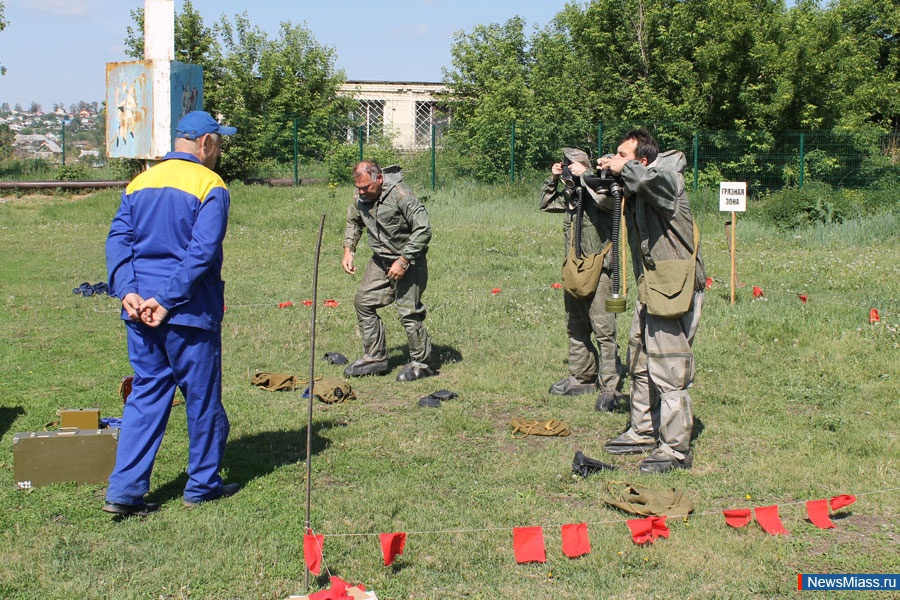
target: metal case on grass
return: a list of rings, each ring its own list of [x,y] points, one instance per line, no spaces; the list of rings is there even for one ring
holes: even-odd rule
[[[14,483],[20,490],[58,482],[101,483],[107,480],[115,464],[119,428],[81,430],[73,428],[47,432],[15,433],[13,441]]]

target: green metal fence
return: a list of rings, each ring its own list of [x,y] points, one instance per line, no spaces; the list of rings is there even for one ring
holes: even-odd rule
[[[383,164],[396,162],[405,167],[408,180],[432,189],[463,179],[515,182],[543,177],[560,157],[563,146],[585,149],[593,158],[614,152],[623,133],[635,126],[646,127],[657,139],[661,149],[676,149],[684,152],[688,163],[687,178],[692,189],[717,187],[720,181],[745,181],[752,196],[787,187],[802,187],[811,180],[840,188],[900,187],[900,130],[887,135],[869,130],[768,132],[762,131],[705,131],[678,123],[582,122],[490,124],[490,135],[453,137],[453,123],[446,129],[432,127],[430,142],[413,149],[396,148],[383,129],[364,123],[353,117],[325,122],[291,115],[267,115],[235,124],[241,133],[223,155],[223,169],[246,179],[282,179],[297,184],[310,181],[349,181],[352,165],[363,158],[374,158]],[[53,179],[60,166],[76,166],[90,180],[105,163],[102,134],[64,125],[52,135],[63,151],[37,162],[18,158],[0,160],[0,179]],[[100,147],[99,155],[86,149]]]

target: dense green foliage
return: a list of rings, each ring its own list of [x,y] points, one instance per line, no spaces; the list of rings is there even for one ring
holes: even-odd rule
[[[12,156],[13,152],[13,143],[15,138],[15,134],[7,124],[2,124],[0,127],[0,161],[6,160]]]
[[[230,124],[238,127],[241,135],[227,139],[224,145],[219,170],[228,179],[253,176],[259,164],[267,160],[289,165],[293,160],[295,151],[301,160],[322,160],[344,125],[353,103],[349,98],[337,96],[338,87],[344,80],[343,73],[335,69],[335,50],[318,43],[307,26],[282,22],[276,39],[271,39],[265,31],[251,24],[245,15],[236,15],[231,20],[224,16],[211,27],[206,26],[202,18],[187,0],[175,23],[176,60],[202,66],[204,70],[204,109],[221,117]],[[131,11],[137,26],[128,28],[126,46],[133,57],[141,57],[143,52],[143,9]]]
[[[803,130],[847,137],[866,162],[851,175],[881,180],[886,165],[896,168],[896,139],[885,136],[900,127],[900,5],[890,0],[800,0],[789,6],[782,0],[737,0],[725,3],[712,0],[594,0],[568,4],[549,22],[527,31],[524,19],[515,15],[504,23],[481,24],[456,34],[443,78],[450,90],[440,104],[453,115],[441,143],[444,164],[451,174],[493,181],[513,170],[523,174],[546,170],[564,145],[611,151],[619,134],[632,125],[650,124],[665,146],[687,150],[696,131],[728,131],[747,144],[742,153],[699,174],[707,180],[743,168],[746,179],[768,179],[765,189],[798,184],[799,169],[772,165],[768,157],[796,152],[786,132]],[[327,165],[358,150],[338,147],[346,138],[354,101],[335,94],[344,74],[334,70],[335,49],[321,46],[307,28],[284,22],[274,40],[239,14],[207,26],[188,0],[176,18],[176,59],[203,66],[206,80],[205,107],[243,129],[224,149],[221,170],[228,178],[255,176],[292,162],[295,151],[300,163],[324,160]],[[835,171],[847,168],[831,150],[811,155],[807,178],[834,184]],[[135,9],[126,44],[132,57],[142,56],[142,9]],[[347,176],[327,166],[336,181]]]
[[[788,8],[782,0],[737,0],[733,2],[660,0],[595,0],[585,4],[569,3],[550,24],[527,35],[522,19],[515,17],[503,24],[480,25],[457,35],[452,51],[452,64],[445,76],[453,103],[454,119],[446,141],[468,157],[472,173],[482,178],[502,173],[507,167],[510,124],[515,122],[527,140],[515,158],[524,168],[547,169],[548,154],[564,144],[596,149],[595,123],[671,123],[682,132],[681,145],[696,131],[776,132],[793,130],[862,131],[871,138],[900,127],[900,5],[889,0],[839,0],[825,7],[812,0],[803,0]],[[865,148],[880,150],[874,142]]]

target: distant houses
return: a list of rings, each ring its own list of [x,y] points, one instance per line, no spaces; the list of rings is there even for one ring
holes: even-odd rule
[[[61,107],[57,107],[53,112],[12,110],[0,110],[0,126],[5,125],[15,134],[13,144],[13,155],[19,159],[40,159],[52,162],[61,162],[63,155],[62,140],[64,124],[69,125],[75,118],[77,125],[67,131],[67,148],[72,149],[71,143],[78,150],[72,158],[89,157],[95,161],[101,151],[90,141],[76,140],[74,136],[94,127],[101,116],[90,110],[83,109],[73,113],[68,113]],[[73,138],[68,137],[70,131]]]
[[[30,158],[52,160],[62,155],[62,148],[57,142],[42,134],[16,134],[14,145],[16,155],[23,158]]]

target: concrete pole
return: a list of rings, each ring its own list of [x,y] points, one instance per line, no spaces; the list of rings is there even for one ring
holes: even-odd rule
[[[174,59],[174,0],[145,0],[144,15],[144,59],[152,62],[153,83],[152,90],[153,136],[154,144],[153,153],[160,158],[172,149],[171,135],[172,121],[171,76],[171,63]]]

